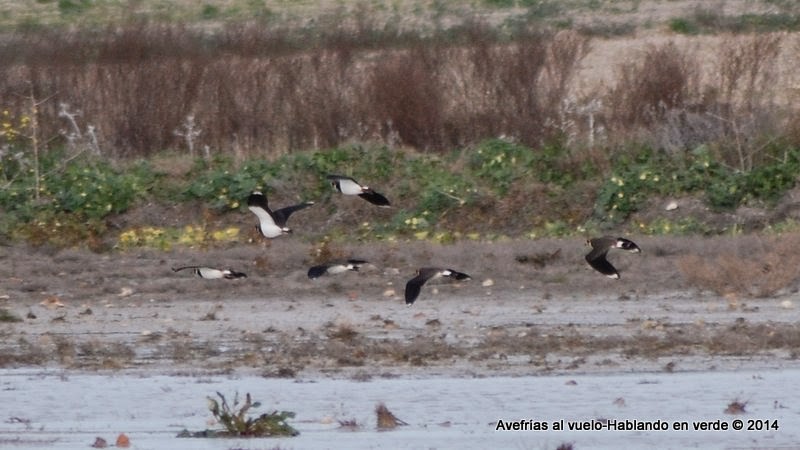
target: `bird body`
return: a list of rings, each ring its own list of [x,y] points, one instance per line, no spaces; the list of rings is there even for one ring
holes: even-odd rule
[[[308,271],[308,277],[312,279],[318,278],[326,274],[333,275],[349,271],[358,271],[362,265],[367,264],[368,261],[356,259],[347,259],[349,260],[333,261],[323,264],[313,266]]]
[[[619,279],[620,275],[616,268],[607,260],[607,254],[610,249],[615,248],[631,252],[638,253],[642,251],[634,242],[627,239],[609,236],[605,236],[598,238],[591,239],[586,242],[593,248],[585,257],[586,260],[592,268],[612,279]]]
[[[248,209],[256,215],[259,220],[259,224],[255,226],[262,236],[271,239],[282,235],[291,233],[292,231],[286,224],[290,215],[294,212],[308,207],[314,204],[314,202],[306,202],[272,211],[269,207],[266,195],[258,191],[254,191],[248,198]]]
[[[204,266],[186,266],[171,269],[175,272],[178,272],[183,270],[190,269],[198,276],[205,279],[233,279],[244,278],[248,277],[245,273],[234,271],[231,269],[220,269]]]
[[[430,280],[445,277],[461,281],[472,279],[467,274],[450,269],[426,267],[417,270],[416,276],[409,280],[406,285],[405,292],[405,301],[407,305],[413,304],[418,297],[424,284]]]
[[[385,207],[390,207],[390,202],[386,197],[370,188],[360,184],[355,179],[346,176],[329,174],[326,178],[330,181],[332,185],[336,190],[345,195],[356,195],[375,205]]]

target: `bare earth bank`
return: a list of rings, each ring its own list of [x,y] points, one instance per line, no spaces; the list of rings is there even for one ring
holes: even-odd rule
[[[797,368],[797,350],[800,346],[796,287],[793,282],[769,298],[745,298],[734,291],[721,295],[690,286],[684,262],[687,255],[698,255],[710,261],[768,251],[778,241],[754,236],[711,238],[635,238],[645,252],[641,254],[614,254],[610,258],[623,275],[620,281],[610,280],[593,271],[582,259],[587,248],[581,239],[519,241],[492,243],[466,242],[442,246],[423,242],[340,245],[334,252],[368,260],[373,264],[363,270],[309,281],[305,273],[313,259],[313,247],[295,238],[218,250],[145,251],[104,254],[75,250],[53,252],[17,247],[0,247],[0,305],[23,321],[0,323],[0,365],[7,368],[31,366],[142,371],[149,374],[238,373],[277,377],[330,377],[363,379],[400,376],[489,376],[715,370],[745,368]],[[418,301],[408,308],[401,299],[405,283],[419,266],[446,266],[469,273],[473,280],[456,285],[441,283],[426,284]],[[249,277],[241,280],[203,280],[186,272],[174,273],[169,268],[189,264],[209,264],[244,271]]]

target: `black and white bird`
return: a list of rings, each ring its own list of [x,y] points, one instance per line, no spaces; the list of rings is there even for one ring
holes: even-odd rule
[[[408,281],[405,288],[405,302],[407,306],[413,304],[418,297],[423,285],[430,280],[445,277],[457,280],[471,280],[470,276],[464,273],[449,269],[425,267],[417,270],[416,276]]]
[[[328,275],[333,275],[349,271],[359,271],[360,267],[368,263],[367,261],[358,259],[349,259],[345,260],[337,260],[314,266],[309,268],[307,276],[311,279],[315,279],[327,274]]]
[[[244,273],[235,271],[231,269],[220,269],[204,266],[186,266],[171,269],[175,272],[190,269],[198,276],[205,279],[232,279],[245,278],[248,276]]]
[[[327,178],[335,189],[345,195],[356,195],[375,205],[383,207],[389,207],[391,202],[383,195],[366,186],[361,185],[357,181],[350,177],[340,175],[328,174]]]
[[[306,208],[314,204],[314,202],[306,202],[272,211],[269,207],[266,195],[258,191],[254,191],[248,198],[248,208],[259,218],[259,224],[255,227],[264,237],[272,239],[284,234],[292,233],[292,230],[286,226],[288,219],[293,212]]]
[[[607,259],[607,254],[610,249],[620,249],[631,252],[638,253],[642,250],[633,242],[627,239],[608,236],[587,240],[587,242],[593,249],[585,256],[586,260],[592,268],[612,279],[619,279],[620,275],[616,269]]]

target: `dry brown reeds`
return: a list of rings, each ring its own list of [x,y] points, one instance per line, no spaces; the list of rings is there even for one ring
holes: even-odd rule
[[[92,150],[108,157],[143,157],[168,149],[215,155],[270,157],[297,150],[332,147],[355,141],[410,147],[427,151],[446,151],[503,135],[533,149],[565,136],[581,150],[565,158],[564,171],[587,164],[607,166],[606,148],[635,139],[669,151],[685,151],[707,143],[722,161],[745,172],[774,157],[763,147],[785,135],[799,143],[800,127],[787,110],[774,107],[776,62],[784,50],[782,34],[727,37],[716,51],[712,79],[703,79],[698,55],[673,43],[654,45],[618,69],[612,88],[585,97],[571,89],[578,67],[589,50],[590,38],[575,31],[552,32],[522,27],[510,34],[475,19],[449,29],[401,32],[378,24],[365,9],[352,16],[321,19],[316,29],[267,27],[260,23],[229,23],[213,30],[179,24],[133,22],[92,30],[41,29],[7,33],[0,40],[0,102],[4,108],[23,115],[25,96],[44,100],[38,110],[39,135],[51,145],[69,141],[71,133],[92,131]]]
[[[552,135],[570,80],[587,48],[587,38],[576,33],[522,32],[509,39],[499,37],[496,31],[478,22],[466,25],[453,34],[439,33],[429,37],[396,36],[388,40],[374,30],[348,29],[332,24],[318,36],[299,36],[296,30],[265,31],[264,26],[238,23],[213,32],[183,26],[141,22],[94,31],[43,30],[6,37],[0,44],[0,54],[9,56],[0,70],[0,100],[5,108],[22,112],[21,93],[48,100],[39,110],[42,137],[58,137],[64,127],[75,127],[58,113],[65,104],[81,126],[93,125],[99,150],[107,156],[144,156],[170,148],[190,147],[184,128],[191,117],[199,148],[207,146],[220,153],[243,149],[248,153],[273,154],[297,149],[324,148],[355,140],[374,140],[438,151],[506,133],[533,147]]]

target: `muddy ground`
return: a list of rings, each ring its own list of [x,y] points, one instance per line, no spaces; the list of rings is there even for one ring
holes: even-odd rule
[[[275,377],[322,376],[365,378],[404,375],[477,376],[647,371],[672,371],[796,366],[800,336],[795,282],[767,298],[748,298],[733,291],[721,294],[693,287],[682,263],[689,254],[717,261],[722,254],[756,255],[782,240],[753,235],[715,238],[636,237],[643,254],[615,254],[611,258],[622,274],[621,280],[610,280],[593,271],[582,259],[588,248],[581,239],[459,243],[444,246],[423,242],[335,245],[330,252],[368,259],[372,265],[360,271],[310,280],[305,276],[317,248],[295,237],[216,250],[136,251],[97,254],[81,250],[48,251],[23,247],[0,247],[0,308],[11,314],[0,325],[0,363],[2,367],[42,366],[81,369],[141,370],[149,373],[240,372]],[[469,273],[474,279],[459,284],[435,283],[425,286],[417,303],[407,308],[402,298],[404,285],[418,266],[448,266]],[[205,264],[229,267],[248,273],[248,278],[237,280],[203,280],[187,272],[173,273],[171,266]]]

